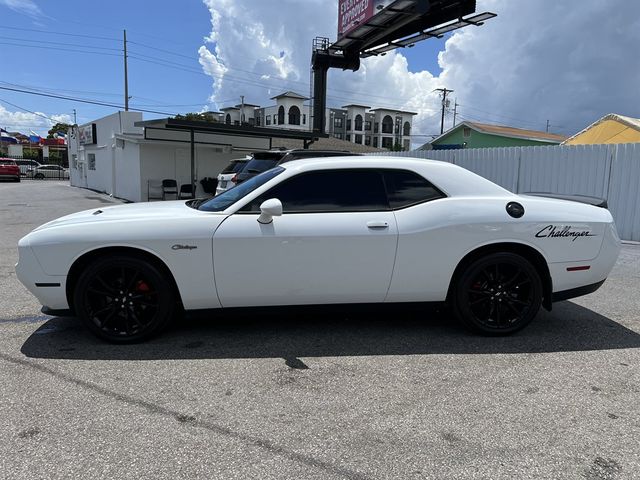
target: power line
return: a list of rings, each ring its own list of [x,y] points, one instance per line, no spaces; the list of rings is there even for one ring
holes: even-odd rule
[[[50,121],[55,122],[53,119],[43,114],[38,113],[19,106],[0,98],[0,102],[2,102],[9,105],[19,109]]]
[[[2,25],[0,28],[5,29],[33,32],[48,34],[57,35],[77,37],[98,39],[102,40],[119,41],[119,39],[111,37],[105,37],[92,35],[76,34],[69,33],[63,32],[50,31],[34,29],[15,27],[6,26]]]
[[[101,52],[85,50],[72,49],[57,47],[48,47],[40,45],[29,45],[13,43],[5,42],[0,42],[0,45],[19,46],[17,47],[43,49],[61,51],[65,51],[90,54],[108,56],[113,56],[120,57],[120,54]],[[90,46],[86,48],[91,48]]]
[[[100,50],[104,50],[117,51],[119,52],[123,49],[116,48],[95,46],[93,45],[80,44],[61,42],[46,41],[38,40],[34,40],[22,38],[12,37],[0,36],[0,39],[17,41],[35,43],[42,44],[57,45],[78,47],[85,48],[92,48]]]
[[[121,109],[124,107],[121,105],[108,103],[91,100],[74,98],[65,96],[49,94],[18,89],[0,86],[0,90],[5,90],[45,97],[54,98],[71,101],[115,108]],[[132,110],[149,113],[172,116],[176,113],[171,113],[158,111],[134,108],[129,108]]]

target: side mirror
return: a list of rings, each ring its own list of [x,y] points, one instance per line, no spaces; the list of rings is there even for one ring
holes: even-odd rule
[[[281,216],[283,212],[282,202],[276,198],[265,200],[260,206],[261,213],[257,220],[260,224],[268,224],[272,222],[274,216]]]

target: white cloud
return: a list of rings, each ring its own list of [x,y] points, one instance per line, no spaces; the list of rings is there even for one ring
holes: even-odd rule
[[[73,121],[72,117],[67,114],[52,114],[48,115],[41,112],[34,112],[40,115],[32,113],[17,111],[10,111],[0,104],[0,127],[11,132],[19,132],[29,136],[30,129],[44,137],[50,128],[57,122],[72,123]],[[43,117],[50,117],[48,119]]]
[[[330,104],[365,103],[372,106],[387,106],[419,112],[414,132],[436,134],[439,130],[439,100],[433,90],[440,87],[454,88],[463,118],[544,130],[548,118],[553,130],[571,134],[607,113],[614,112],[640,117],[640,97],[637,93],[640,82],[640,64],[637,60],[637,46],[640,42],[640,2],[591,0],[564,2],[541,0],[534,2],[517,2],[506,0],[478,0],[478,11],[495,11],[499,16],[480,27],[468,27],[452,35],[438,57],[442,73],[436,76],[427,71],[411,72],[404,56],[399,52],[365,60],[358,72],[330,71],[328,98]],[[211,15],[212,31],[205,40],[210,46],[199,50],[202,67],[214,77],[211,101],[221,106],[239,102],[239,96],[244,94],[248,102],[268,105],[270,97],[288,88],[309,95],[309,66],[312,39],[317,35],[335,39],[337,8],[336,0],[203,0]]]
[[[23,13],[32,17],[41,17],[43,13],[34,0],[0,0],[0,5],[3,5],[19,13]]]

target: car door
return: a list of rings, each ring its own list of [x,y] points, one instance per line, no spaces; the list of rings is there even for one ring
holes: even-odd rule
[[[223,307],[318,304],[325,303],[367,303],[384,301],[390,284],[398,238],[397,226],[393,213],[389,208],[381,175],[378,171],[360,169],[354,170],[314,171],[299,174],[280,183],[225,220],[215,233],[213,241],[214,271],[218,295]],[[258,223],[259,205],[268,198],[277,198],[283,203],[283,214],[267,225]]]

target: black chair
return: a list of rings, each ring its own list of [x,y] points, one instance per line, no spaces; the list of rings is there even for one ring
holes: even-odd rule
[[[180,187],[178,195],[178,199],[190,199],[195,198],[195,197],[192,184],[182,184]]]
[[[178,199],[178,191],[177,184],[176,180],[172,179],[162,179],[162,200],[165,200],[167,195],[175,195]]]

